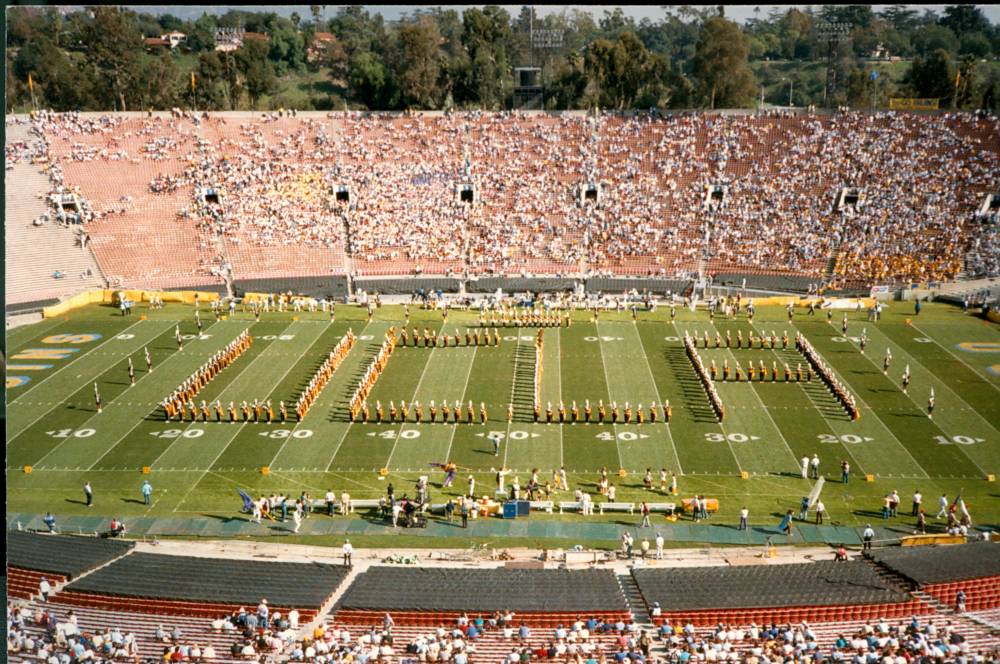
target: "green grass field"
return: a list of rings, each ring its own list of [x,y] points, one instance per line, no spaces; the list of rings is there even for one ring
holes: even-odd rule
[[[420,474],[430,474],[435,501],[465,490],[467,473],[475,473],[480,494],[494,490],[493,469],[502,463],[519,475],[523,487],[533,467],[545,476],[565,465],[571,484],[593,492],[599,468],[626,469],[627,477],[615,479],[619,500],[668,499],[641,486],[645,468],[677,471],[682,497],[701,493],[720,499],[720,521],[734,523],[743,504],[750,508],[753,521],[771,523],[813,486],[799,476],[799,458],[818,452],[828,482],[822,493],[829,515],[837,524],[856,525],[877,518],[882,496],[896,488],[908,515],[910,494],[918,488],[932,517],[941,492],[951,498],[961,489],[976,525],[1000,523],[1000,490],[986,475],[1000,474],[1000,329],[951,307],[930,304],[915,318],[910,305],[898,303],[876,325],[852,312],[848,339],[840,338],[839,312],[830,325],[823,313],[810,318],[799,310],[791,327],[782,308],[760,308],[754,321],[756,330],[802,332],[855,393],[863,416],[852,423],[819,383],[719,383],[728,418],[717,423],[678,338],[685,332],[750,331],[745,315],[733,321],[679,309],[675,324],[664,307],[633,322],[627,314],[603,314],[595,325],[587,312],[576,312],[572,327],[545,330],[543,401],[643,403],[669,398],[674,410],[671,424],[534,424],[531,412],[535,329],[504,329],[500,347],[398,348],[368,400],[390,401],[487,402],[489,424],[350,424],[345,404],[386,329],[402,320],[402,306],[384,306],[369,324],[362,309],[341,306],[334,325],[322,314],[269,313],[256,323],[248,312],[217,323],[204,311],[205,338],[188,340],[179,352],[173,337],[178,321],[183,333],[194,334],[193,307],[176,305],[123,318],[111,307],[95,306],[8,332],[8,513],[87,514],[81,487],[90,480],[97,496],[95,514],[178,518],[208,515],[235,516],[240,505],[236,487],[258,494],[308,491],[316,499],[332,488],[360,498],[380,496],[388,479],[403,493]],[[284,424],[164,422],[158,403],[211,354],[248,326],[255,340],[251,348],[204,389],[197,399],[293,401],[318,365],[349,327],[361,337],[303,422]],[[698,349],[704,360],[777,363],[797,361],[793,351]],[[441,490],[441,472],[428,464],[447,460],[466,468],[452,489]],[[414,310],[412,324],[440,328],[441,314]],[[153,506],[143,506],[138,488],[147,477],[156,489]],[[448,332],[475,321],[473,313],[451,312]],[[908,396],[900,392],[899,377],[907,363],[913,374]],[[852,464],[852,481],[841,485],[839,465],[844,458]],[[887,346],[894,357],[888,377],[882,374],[881,359]],[[938,402],[932,421],[924,413],[931,387]],[[854,340],[864,326],[870,340],[864,356]],[[92,390],[96,380],[106,406],[97,415]],[[53,349],[73,349],[62,359],[36,359]],[[128,386],[127,357],[134,359],[138,382]],[[145,373],[144,346],[153,354],[154,373]],[[504,410],[512,400],[517,412],[508,426]],[[500,457],[494,456],[491,438],[501,439]],[[542,516],[536,518],[574,520],[580,516]]]

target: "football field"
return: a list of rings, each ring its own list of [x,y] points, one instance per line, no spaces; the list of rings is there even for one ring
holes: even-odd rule
[[[264,313],[258,323],[248,311],[218,322],[203,306],[204,335],[197,337],[193,307],[177,304],[123,318],[112,307],[94,306],[8,332],[7,417],[8,512],[76,514],[87,512],[81,487],[89,480],[98,498],[93,512],[109,515],[234,516],[240,508],[237,487],[256,495],[280,492],[321,498],[329,488],[360,498],[377,498],[391,480],[401,495],[422,474],[430,474],[434,501],[465,491],[467,475],[475,474],[478,494],[493,493],[495,469],[506,466],[526,486],[532,469],[539,469],[543,484],[559,466],[565,468],[572,487],[595,493],[599,469],[608,467],[620,501],[667,500],[663,493],[643,489],[643,472],[663,468],[678,474],[682,498],[698,493],[719,499],[721,519],[733,521],[744,504],[758,521],[773,520],[809,492],[813,482],[800,478],[800,458],[818,453],[827,483],[822,496],[832,519],[843,525],[863,524],[877,515],[885,494],[897,489],[907,515],[913,490],[921,490],[930,517],[942,492],[952,499],[960,490],[976,524],[1000,523],[1000,489],[987,477],[1000,473],[1000,328],[945,305],[927,305],[917,317],[909,303],[893,303],[877,325],[852,311],[847,336],[841,335],[839,311],[829,323],[824,311],[811,316],[798,309],[790,325],[783,307],[759,308],[752,326],[743,314],[732,320],[679,308],[672,323],[668,307],[638,314],[604,313],[595,324],[589,312],[575,311],[571,327],[545,328],[541,393],[544,420],[536,424],[532,412],[536,328],[500,328],[500,346],[397,347],[368,398],[374,420],[374,405],[420,401],[426,417],[430,402],[474,404],[476,423],[403,423],[350,423],[346,404],[389,327],[402,325],[403,306],[383,306],[369,323],[362,308],[339,306],[334,324],[322,313]],[[856,397],[862,417],[853,423],[822,383],[789,381],[716,382],[727,416],[719,423],[680,341],[684,333],[747,337],[750,332],[803,333]],[[197,402],[271,400],[292,406],[319,365],[350,327],[359,338],[304,420],[284,423],[165,421],[160,402],[210,356],[248,328],[254,344],[197,395]],[[545,403],[583,406],[587,399],[597,414],[598,401],[645,410],[644,423],[544,423]],[[697,348],[705,364],[796,365],[803,357],[792,348],[714,348]],[[441,313],[412,308],[411,326],[442,329]],[[473,312],[451,311],[443,332],[464,331],[477,321]],[[649,405],[668,400],[673,408],[671,422],[649,422]],[[441,489],[442,472],[432,465],[446,461],[460,468],[454,487]],[[147,508],[138,492],[145,478],[155,487],[154,502]],[[907,395],[900,391],[900,377],[907,364],[913,377]],[[849,484],[840,483],[840,463],[846,459],[852,468]],[[931,388],[937,400],[932,420],[925,415]],[[894,358],[887,376],[881,369],[887,347]],[[137,383],[129,385],[127,358],[134,362]],[[479,424],[479,402],[486,404],[490,421]],[[173,338],[177,324],[186,338],[181,351]],[[94,382],[105,404],[100,414],[95,409]],[[864,355],[857,342],[863,328],[869,339]],[[153,372],[146,372],[144,347],[152,356]],[[505,411],[512,402],[515,416],[508,424]]]

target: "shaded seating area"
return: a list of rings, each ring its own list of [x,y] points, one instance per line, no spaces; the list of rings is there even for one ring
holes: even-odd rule
[[[872,559],[880,565],[912,582],[916,587],[948,605],[954,607],[959,590],[965,591],[967,611],[975,611],[1000,607],[1000,545],[988,542],[978,542],[960,545],[915,547],[883,550],[872,555]]]
[[[50,581],[55,574],[71,580],[85,572],[105,564],[131,551],[134,547],[134,542],[102,539],[91,537],[36,534],[17,531],[8,531],[7,536],[8,557],[7,562],[9,575],[11,568],[47,573]]]
[[[812,564],[766,566],[641,569],[632,572],[647,607],[658,601],[662,608],[661,621],[666,617],[674,623],[701,625],[729,622],[738,624],[805,621],[859,620],[919,615],[933,612],[932,608],[878,575],[874,567],[863,561],[843,563],[825,561]]]
[[[284,610],[298,609],[304,621],[310,620],[346,577],[348,569],[342,566],[314,563],[292,563],[193,557],[137,553],[115,562],[78,581],[69,584],[57,597],[66,604],[106,609],[204,617],[215,617],[244,605],[255,606],[265,597],[270,606]]]
[[[444,568],[412,569],[377,566],[360,575],[345,592],[335,618],[336,622],[348,624],[370,624],[381,621],[387,611],[399,625],[424,625],[453,624],[462,613],[490,613],[509,610],[515,612],[517,621],[533,626],[545,627],[573,621],[580,615],[602,617],[605,621],[632,620],[624,596],[612,570],[541,570]]]

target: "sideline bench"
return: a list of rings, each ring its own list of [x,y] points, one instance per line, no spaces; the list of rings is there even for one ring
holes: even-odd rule
[[[633,514],[635,509],[635,503],[615,502],[607,502],[603,503],[599,503],[598,505],[601,515],[606,511],[626,511],[630,514]]]

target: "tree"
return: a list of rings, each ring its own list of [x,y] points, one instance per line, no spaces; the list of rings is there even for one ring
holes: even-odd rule
[[[916,31],[911,39],[917,55],[927,56],[940,48],[952,54],[957,51],[959,43],[954,33],[948,27],[935,24],[929,24]]]
[[[509,16],[504,9],[494,6],[488,6],[484,10],[468,9],[463,14],[462,42],[469,57],[466,89],[470,94],[469,101],[474,101],[486,108],[496,107],[500,101],[500,86],[502,79],[510,67],[507,57],[506,44],[511,35]]]
[[[736,24],[716,15],[704,23],[693,63],[694,76],[699,81],[699,92],[703,103],[707,103],[710,108],[742,107],[750,104],[756,92],[756,83],[747,61],[748,49],[744,35]]]
[[[385,67],[377,55],[367,51],[358,52],[351,58],[349,68],[349,85],[355,97],[361,101],[370,109],[376,109],[382,106],[387,78]]]
[[[306,50],[303,36],[290,26],[280,26],[270,34],[269,51],[269,57],[274,64],[278,76],[283,75],[290,70],[301,70],[305,63]]]
[[[933,98],[940,98],[942,108],[949,104],[954,91],[956,70],[952,62],[951,57],[944,49],[937,49],[928,58],[918,57],[914,60],[906,77],[906,82],[913,94],[918,97]]]
[[[103,92],[104,96],[98,100],[120,111],[128,110],[127,95],[133,90],[140,71],[141,37],[134,12],[111,6],[93,7],[94,21],[85,31],[84,40],[87,47],[87,62],[97,72],[98,94]]]
[[[978,58],[983,58],[989,56],[992,51],[992,47],[988,38],[981,32],[970,32],[963,34],[960,41],[959,52],[960,55],[969,55]]]
[[[918,25],[919,20],[917,11],[912,9],[905,5],[893,5],[878,14],[880,18],[884,20],[891,25],[893,29],[902,34],[907,34],[913,31]]]
[[[164,109],[174,107],[178,97],[178,72],[175,60],[169,53],[164,52],[159,58],[148,58],[143,64],[137,84],[140,96],[140,103],[142,108]]]
[[[256,108],[261,97],[272,94],[278,90],[278,83],[273,66],[268,57],[268,46],[262,42],[254,40],[245,43],[236,53],[238,62],[245,81],[245,88],[248,94],[252,110]]]
[[[185,44],[193,52],[211,51],[215,47],[215,30],[218,26],[215,17],[206,13],[196,20],[193,24],[189,24],[186,31],[187,38]]]
[[[781,18],[777,25],[781,48],[781,54],[786,59],[803,59],[808,57],[812,46],[813,17],[795,8],[790,8]]]
[[[987,34],[991,31],[992,27],[980,8],[972,4],[947,5],[940,20],[941,25],[950,29],[956,36],[961,37],[969,33],[982,33]]]
[[[417,22],[401,26],[398,32],[399,51],[398,55],[400,87],[401,100],[403,107],[415,107],[423,109],[436,108],[439,95],[438,79],[440,72],[440,63],[439,42],[441,38],[435,23],[424,16]]]

